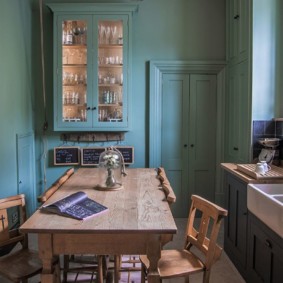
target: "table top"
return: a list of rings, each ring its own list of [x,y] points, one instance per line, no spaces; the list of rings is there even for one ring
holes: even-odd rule
[[[160,186],[160,182],[158,178],[156,169],[152,168],[139,168],[127,169],[127,176],[123,178],[123,189],[115,191],[100,191],[95,189],[97,182],[99,170],[96,168],[80,168],[55,192],[45,204],[51,203],[68,195],[80,191],[84,191],[88,197],[100,203],[109,208],[109,210],[105,212],[82,221],[54,214],[44,212],[38,209],[20,228],[21,232],[36,233],[97,233],[106,234],[117,233],[121,234],[126,233],[144,233],[167,234],[175,234],[177,230],[174,219],[164,193]]]

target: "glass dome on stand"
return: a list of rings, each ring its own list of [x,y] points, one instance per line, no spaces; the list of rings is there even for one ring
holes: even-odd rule
[[[105,152],[102,152],[99,158],[99,182],[97,186],[96,185],[96,189],[105,190],[119,190],[123,188],[122,183],[122,178],[126,175],[125,170],[125,166],[123,157],[119,150],[118,150],[113,147],[110,147],[112,148],[108,148]]]

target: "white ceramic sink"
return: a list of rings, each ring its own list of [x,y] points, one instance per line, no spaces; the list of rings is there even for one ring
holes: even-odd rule
[[[263,222],[279,235],[283,238],[283,184],[248,184],[247,199],[247,205],[249,210]]]

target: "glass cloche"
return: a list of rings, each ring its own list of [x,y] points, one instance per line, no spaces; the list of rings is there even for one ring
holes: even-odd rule
[[[100,182],[99,180],[98,188],[108,190],[117,190],[122,188],[122,178],[125,174],[126,176],[124,162],[122,154],[116,149],[111,147],[104,152],[102,152],[99,158],[99,176]]]

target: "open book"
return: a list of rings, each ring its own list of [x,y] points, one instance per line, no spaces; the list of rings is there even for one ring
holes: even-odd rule
[[[41,207],[41,210],[55,213],[61,215],[74,218],[76,219],[83,220],[97,214],[104,212],[108,210],[108,208],[87,197],[85,193],[80,191],[80,192],[75,193],[68,196],[51,204],[47,205]]]

